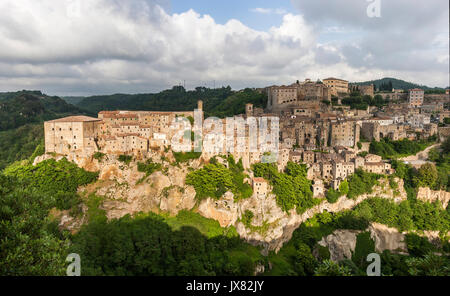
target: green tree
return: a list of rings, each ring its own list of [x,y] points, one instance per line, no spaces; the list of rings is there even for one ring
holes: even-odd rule
[[[339,186],[339,190],[342,195],[344,195],[348,194],[349,190],[349,186],[347,181],[345,179],[344,182],[343,180]]]
[[[417,187],[428,187],[433,188],[438,178],[438,173],[436,168],[434,164],[428,163],[426,163],[419,168],[417,176],[414,179],[414,183],[415,183]]]
[[[316,268],[315,272],[315,276],[351,276],[351,272],[349,268],[345,266],[341,266],[337,263],[334,262],[330,260],[325,260]]]

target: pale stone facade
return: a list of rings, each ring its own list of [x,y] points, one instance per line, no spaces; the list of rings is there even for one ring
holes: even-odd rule
[[[355,147],[360,137],[360,126],[356,122],[352,121],[340,121],[342,122],[331,123],[331,146],[336,146]]]
[[[410,89],[408,92],[408,102],[411,107],[418,107],[422,105],[424,100],[424,90],[420,89]]]
[[[263,178],[258,177],[252,179],[252,185],[254,193],[258,196],[265,195],[267,195],[269,191],[269,189],[268,182]]]
[[[371,96],[372,98],[374,95],[374,86],[373,84],[369,85],[362,85],[350,84],[349,86],[349,90],[350,92],[359,91],[362,96],[367,95]]]
[[[330,88],[330,94],[334,96],[338,96],[340,94],[347,94],[349,89],[348,85],[348,81],[336,78],[326,78],[328,79],[323,79],[323,83],[329,88]]]
[[[97,133],[98,127],[101,122],[101,119],[84,116],[72,116],[64,118],[48,121],[44,123],[45,141],[45,152],[69,155],[67,154],[75,153],[80,155],[91,154],[99,150],[99,148],[96,142],[97,138]]]

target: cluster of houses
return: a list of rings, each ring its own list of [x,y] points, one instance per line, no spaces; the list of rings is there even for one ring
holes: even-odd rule
[[[314,82],[307,80],[287,86],[272,86],[258,90],[267,94],[268,102],[266,108],[256,108],[251,104],[247,104],[245,113],[233,117],[246,121],[250,119],[277,118],[278,123],[272,151],[277,151],[275,161],[281,171],[289,161],[305,163],[308,167],[308,178],[314,181],[314,196],[324,195],[324,183],[335,188],[358,168],[378,174],[389,174],[393,172],[390,164],[376,155],[368,154],[362,157],[361,152],[368,153],[369,141],[387,138],[393,140],[426,138],[439,133],[438,123],[445,117],[450,117],[447,105],[449,97],[435,98],[434,103],[424,104],[424,91],[417,89],[409,90],[404,101],[392,103],[382,108],[370,107],[365,110],[356,110],[339,104],[340,100],[352,92],[357,91],[364,95],[374,96],[373,85],[365,86],[353,85],[344,80],[335,78],[329,78]],[[45,152],[78,157],[90,157],[96,152],[111,154],[132,154],[145,156],[156,151],[162,151],[168,148],[176,131],[171,126],[176,117],[195,118],[194,111],[172,112],[132,111],[101,111],[96,118],[84,116],[73,116],[45,122]],[[235,126],[233,132],[235,145],[238,140],[238,132],[243,137],[244,149],[239,151],[231,151],[236,160],[241,158],[246,169],[252,164],[258,162],[266,155],[267,151],[257,151],[250,149],[250,138],[254,135],[248,125],[242,130]],[[216,155],[230,153],[225,140],[223,145],[213,151],[203,151],[202,158],[207,160]],[[263,194],[269,190],[263,179],[255,178],[253,182],[255,192]],[[198,101],[197,111],[203,111],[203,101]],[[225,134],[227,124],[226,119],[222,119],[222,127]],[[337,104],[329,104],[333,97]],[[393,90],[394,95],[400,92]]]

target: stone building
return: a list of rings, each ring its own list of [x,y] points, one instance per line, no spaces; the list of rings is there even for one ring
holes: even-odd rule
[[[407,134],[404,125],[397,124],[383,125],[383,126],[376,122],[363,122],[361,129],[361,134],[366,140],[371,141],[373,140],[378,141],[383,138],[387,137],[392,140],[395,141],[403,139],[407,137]]]
[[[331,124],[331,137],[330,146],[336,146],[355,147],[360,138],[360,126],[354,121],[346,120],[348,121],[342,121],[336,122]]]
[[[101,119],[84,116],[72,116],[44,122],[45,144],[45,153],[55,153],[67,155],[71,153],[75,153],[78,155],[91,154],[99,150],[97,142],[97,131],[102,121]]]
[[[298,88],[294,86],[273,86],[268,89],[268,98],[267,109],[272,112],[277,112],[290,107],[296,106],[296,102],[298,101]]]
[[[355,169],[355,164],[350,162],[337,162],[333,161],[332,164],[332,175],[333,179],[341,179],[343,180],[354,173]]]
[[[313,197],[317,198],[320,197],[324,197],[325,195],[325,190],[324,185],[322,180],[318,179],[315,179],[313,183]]]
[[[424,100],[424,90],[422,89],[410,89],[408,92],[408,102],[411,107],[418,107],[422,105]]]
[[[361,96],[368,95],[372,97],[374,96],[374,86],[373,84],[367,85],[362,85],[350,84],[349,87],[349,91],[352,92],[360,92]]]
[[[253,192],[259,196],[260,195],[267,195],[269,190],[268,182],[264,178],[256,177],[257,178],[253,178],[252,181]]]
[[[347,94],[349,89],[348,85],[348,81],[342,79],[334,78],[330,77],[332,78],[329,78],[323,79],[323,83],[330,89],[330,94],[334,96],[339,96],[339,94]]]
[[[313,82],[307,78],[303,83],[296,84],[298,89],[298,101],[319,101],[326,100],[331,101],[331,94],[330,90],[324,83],[320,82]]]

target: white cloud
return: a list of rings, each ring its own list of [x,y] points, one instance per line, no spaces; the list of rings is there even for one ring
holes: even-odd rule
[[[230,84],[233,88],[254,87],[289,83],[298,79],[337,76],[352,80],[373,79],[375,75],[388,75],[434,85],[446,85],[449,77],[438,67],[427,69],[428,65],[448,65],[448,51],[434,56],[432,51],[428,51],[427,64],[415,65],[407,54],[402,56],[401,50],[393,47],[394,56],[390,57],[383,52],[384,63],[380,63],[379,56],[376,50],[366,51],[364,44],[357,43],[344,46],[330,42],[322,45],[317,42],[320,32],[306,15],[284,14],[281,25],[265,31],[254,30],[237,20],[230,20],[224,24],[217,24],[211,16],[199,14],[193,10],[178,14],[168,14],[159,6],[148,0],[113,1],[109,0],[81,0],[80,13],[67,6],[75,1],[47,0],[2,0],[0,7],[0,90],[41,89],[52,94],[89,94],[123,92],[137,93],[162,90],[185,80],[188,87],[209,84],[215,79],[217,86]],[[403,57],[407,58],[404,67],[395,71],[385,65],[401,63]],[[442,37],[433,39],[441,45],[446,42]],[[384,48],[392,45],[388,43],[380,45]]]
[[[287,14],[287,11],[285,9],[281,8],[254,8],[250,10],[251,12],[263,14],[275,14],[282,15]]]

